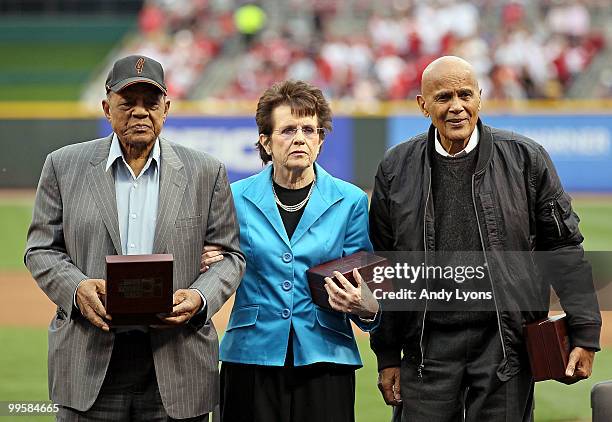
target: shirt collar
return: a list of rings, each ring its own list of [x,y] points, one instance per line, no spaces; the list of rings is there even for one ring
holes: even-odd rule
[[[445,157],[457,158],[467,154],[474,150],[478,144],[479,140],[479,134],[476,126],[470,137],[468,143],[464,149],[455,154],[449,154],[444,148],[440,142],[438,138],[438,132],[435,128],[435,150],[441,155]]]
[[[117,135],[114,132],[109,153],[105,169],[105,171],[108,171],[116,160],[120,158],[125,162],[125,159],[123,155]],[[146,165],[142,173],[148,168],[153,159],[156,163],[159,168],[160,158],[160,153],[159,138],[157,138]]]

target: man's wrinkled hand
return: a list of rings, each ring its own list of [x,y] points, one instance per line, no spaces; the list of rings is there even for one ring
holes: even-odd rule
[[[558,380],[566,384],[571,384],[590,377],[592,373],[592,369],[595,352],[581,347],[574,347],[571,352],[566,370],[566,377],[560,380]]]
[[[401,404],[400,373],[400,367],[389,367],[379,371],[378,382],[378,387],[382,394],[384,400],[387,405],[396,406]]]
[[[171,313],[159,318],[165,323],[171,325],[180,325],[185,323],[191,319],[200,309],[202,305],[202,299],[200,295],[196,290],[190,289],[178,289],[173,296],[173,308]]]
[[[102,302],[106,293],[106,284],[105,280],[99,279],[88,279],[81,282],[78,287],[76,293],[76,302],[81,314],[95,326],[105,331],[109,331],[110,327],[105,320],[112,320],[111,316],[107,314]]]

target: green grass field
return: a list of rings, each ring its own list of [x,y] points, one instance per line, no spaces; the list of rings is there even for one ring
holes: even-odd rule
[[[20,204],[0,204],[0,233],[2,233],[3,240],[0,244],[0,271],[25,269],[23,262],[23,256],[27,234],[27,230],[32,218],[32,209],[30,205]]]
[[[47,356],[47,334],[44,328],[10,328],[0,328],[0,344],[4,345],[0,359],[0,401],[47,400],[47,372],[46,368]],[[554,382],[539,383],[536,389],[536,421],[563,421],[590,420],[590,389],[595,382],[612,378],[612,351],[603,351],[598,354],[594,376],[590,379],[571,386],[567,386]],[[357,372],[356,414],[358,422],[373,422],[389,420],[390,410],[384,404],[376,386],[377,375],[375,358],[369,347],[367,339],[360,338],[359,345],[365,366]],[[52,420],[52,418],[36,417],[36,421]]]
[[[46,328],[31,328],[1,327],[0,332],[0,342],[2,349],[0,356],[0,401],[19,400],[47,400],[47,380],[46,362],[47,350]],[[593,378],[571,386],[567,386],[554,382],[539,383],[536,387],[536,421],[590,421],[590,389],[594,383],[612,378],[612,351],[605,350],[597,354]],[[31,205],[24,203],[0,203],[0,231],[3,235],[3,240],[0,244],[0,271],[22,269],[22,256],[27,228],[31,214]],[[357,386],[356,413],[358,422],[375,422],[389,420],[390,410],[384,405],[376,386],[377,376],[375,358],[368,345],[367,339],[359,339],[359,345],[365,367],[357,372]],[[585,248],[589,250],[612,250],[612,225],[609,221],[609,217],[612,213],[612,199],[583,198],[575,201],[575,207],[582,220],[581,227],[586,239]],[[31,420],[40,421],[51,420],[51,418],[36,417]],[[27,418],[19,418],[21,422]]]

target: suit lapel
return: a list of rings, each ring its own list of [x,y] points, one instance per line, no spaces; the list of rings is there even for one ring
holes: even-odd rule
[[[248,200],[256,206],[274,229],[285,244],[289,247],[291,246],[273,195],[272,188],[272,166],[270,165],[256,176],[255,181],[247,187],[243,195]]]
[[[112,139],[112,135],[101,140],[98,145],[90,162],[91,166],[89,168],[86,175],[92,195],[105,225],[117,254],[122,254],[121,242],[118,222],[115,189],[114,178],[112,173],[112,169],[105,170],[106,163],[110,149]]]
[[[314,189],[310,198],[305,208],[302,216],[291,239],[291,245],[295,245],[308,230],[332,205],[342,199],[343,196],[336,186],[329,174],[324,170],[319,165],[315,164],[316,176],[317,177]]]
[[[153,249],[153,253],[162,253],[166,252],[167,239],[170,232],[174,226],[182,200],[186,185],[187,180],[184,174],[183,163],[174,151],[170,143],[160,137],[161,159],[159,200],[158,203],[158,214],[156,224]]]

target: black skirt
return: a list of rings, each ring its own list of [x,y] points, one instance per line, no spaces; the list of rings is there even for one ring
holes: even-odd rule
[[[355,366],[321,363],[303,366],[290,366],[276,367],[223,362],[221,369],[221,422],[354,422],[355,380]]]

